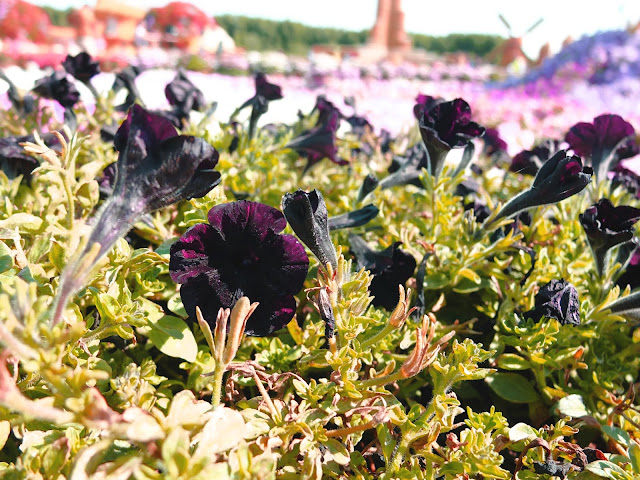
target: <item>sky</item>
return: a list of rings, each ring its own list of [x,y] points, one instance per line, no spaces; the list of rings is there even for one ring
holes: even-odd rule
[[[508,36],[509,32],[497,15],[502,14],[512,26],[512,34],[520,36],[541,17],[544,21],[532,32],[524,36],[524,48],[527,54],[535,56],[544,42],[549,42],[553,52],[558,51],[563,40],[568,36],[577,39],[584,35],[604,30],[620,29],[640,21],[640,0],[451,0],[402,0],[405,13],[405,27],[408,32],[439,36],[454,33],[482,33]],[[212,16],[230,14],[277,20],[290,20],[313,26],[333,27],[350,30],[370,29],[375,22],[377,0],[324,0],[317,2],[306,0],[237,0],[233,1],[207,0],[191,0],[194,4]],[[91,0],[29,0],[33,3],[63,8],[96,4]],[[169,2],[165,0],[130,0],[130,3],[144,8],[164,5]]]

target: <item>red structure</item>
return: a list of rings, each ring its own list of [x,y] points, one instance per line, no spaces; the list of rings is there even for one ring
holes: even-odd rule
[[[187,49],[201,37],[207,27],[215,23],[207,14],[191,3],[175,1],[170,3],[163,7],[154,8],[149,12],[153,19],[153,24],[149,30],[161,34],[163,46]]]
[[[16,1],[2,1],[2,6],[5,10],[0,23],[0,28],[1,36],[7,38],[28,40],[38,43],[45,43],[48,37],[48,30],[51,23],[48,14],[41,8],[21,0]]]
[[[404,21],[404,12],[401,5],[401,0],[379,0],[377,14],[376,22],[370,33],[369,40],[370,45],[386,49],[390,56],[398,56],[410,51],[412,46],[411,41],[405,30]]]

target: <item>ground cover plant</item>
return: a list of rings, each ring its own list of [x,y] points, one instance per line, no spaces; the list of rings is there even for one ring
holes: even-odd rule
[[[640,312],[639,177],[621,163],[640,152],[633,125],[611,110],[570,125],[555,139],[538,135],[528,149],[510,156],[497,124],[481,124],[464,98],[441,98],[438,92],[416,92],[413,129],[401,136],[375,130],[367,119],[320,96],[293,124],[260,124],[271,103],[286,100],[286,92],[262,74],[255,75],[255,93],[214,131],[205,127],[213,109],[183,71],[164,89],[171,109],[153,110],[142,105],[132,67],[117,74],[114,89],[127,89],[125,104],[116,104],[113,94],[98,95],[92,114],[80,103],[75,81],[90,85],[98,67],[89,57],[68,57],[61,71],[41,80],[31,94],[12,90],[12,107],[0,115],[0,186],[3,202],[0,212],[0,469],[1,478],[139,479],[342,478],[375,479],[539,478],[630,479],[640,476],[640,410],[636,401]],[[58,119],[43,98],[65,109]],[[202,111],[201,122],[190,121],[193,110]]]

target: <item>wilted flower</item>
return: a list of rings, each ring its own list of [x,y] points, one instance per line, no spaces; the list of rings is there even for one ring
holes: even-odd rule
[[[188,314],[194,319],[196,306],[200,308],[207,323],[215,322],[219,308],[231,308],[241,296],[246,296],[260,304],[247,322],[246,331],[248,335],[265,336],[285,326],[294,317],[296,306],[294,295],[301,290],[308,271],[308,259],[303,246],[294,236],[279,233],[286,227],[286,220],[279,210],[266,205],[245,200],[214,206],[208,213],[209,224],[198,224],[190,228],[171,248],[170,273],[173,280],[181,285],[180,294]]]
[[[80,94],[74,85],[68,80],[65,72],[58,71],[37,81],[33,89],[34,92],[44,98],[55,100],[67,109],[72,107],[79,101]]]
[[[84,84],[89,84],[90,79],[100,73],[100,67],[98,62],[93,60],[91,56],[86,52],[82,52],[75,56],[68,55],[62,63],[63,66],[67,73],[68,73]]]
[[[220,182],[220,173],[213,170],[218,160],[218,151],[201,138],[176,134],[176,130],[166,118],[148,112],[138,105],[134,105],[117,132],[114,141],[114,146],[119,152],[112,194],[105,202],[94,220],[94,226],[84,249],[77,258],[66,267],[62,275],[59,290],[59,299],[54,316],[54,323],[58,321],[69,296],[82,287],[90,268],[145,214],[170,205],[178,201],[203,196]]]
[[[565,150],[560,150],[542,165],[535,178],[532,187],[518,195],[504,205],[497,215],[488,219],[489,224],[485,223],[485,227],[494,224],[501,219],[510,217],[523,210],[537,206],[555,203],[565,199],[581,191],[590,183],[593,172],[591,167],[583,167],[580,157],[576,156],[567,156]]]
[[[595,257],[598,274],[603,275],[608,251],[613,247],[632,240],[634,233],[633,225],[640,219],[640,209],[629,206],[622,206],[614,207],[609,199],[604,198],[588,208],[578,217],[587,235],[587,239]]]
[[[333,111],[325,124],[319,125],[309,130],[303,132],[297,137],[290,141],[285,148],[290,148],[308,160],[304,170],[306,172],[309,168],[325,158],[329,158],[333,162],[339,165],[346,165],[349,163],[337,156],[336,133],[339,121],[339,112]]]
[[[418,118],[421,135],[429,156],[429,172],[436,177],[440,175],[447,155],[451,149],[465,147],[471,139],[480,137],[484,134],[485,128],[471,121],[471,109],[468,103],[460,98],[451,101],[438,103],[429,108],[418,106]]]
[[[320,261],[323,266],[329,263],[337,270],[337,255],[333,244],[329,236],[328,215],[326,204],[321,193],[315,189],[310,192],[299,190],[292,194],[288,193],[284,195],[282,202],[284,216],[296,234]]]
[[[402,242],[396,242],[383,251],[373,251],[360,236],[351,234],[349,238],[351,249],[357,260],[358,268],[365,268],[374,275],[370,287],[370,292],[374,297],[372,304],[392,311],[398,303],[400,297],[398,285],[404,285],[409,278],[413,275],[416,267],[416,262],[413,256],[399,248]]]
[[[183,70],[180,70],[175,77],[165,88],[165,95],[170,105],[174,107],[174,111],[182,118],[188,118],[189,112],[193,110],[198,111],[202,111],[206,108],[206,103],[203,92],[195,86],[188,78]]]
[[[26,180],[30,180],[32,171],[39,166],[39,162],[32,156],[25,152],[23,148],[20,144],[27,142],[35,143],[35,139],[33,135],[25,135],[27,136],[9,137],[0,138],[0,169],[10,178],[14,178],[19,175],[24,175]],[[44,143],[50,148],[55,149],[60,147],[60,142],[57,136],[52,133],[48,133],[41,137]]]
[[[610,114],[605,114],[594,118],[593,123],[580,122],[571,127],[565,138],[570,147],[577,154],[589,159],[598,180],[606,179],[612,161],[617,161],[637,155],[640,150],[635,141],[635,130],[631,124],[618,115]]]
[[[580,312],[580,305],[577,291],[574,286],[562,279],[560,280],[555,279],[541,287],[535,298],[535,306],[533,310],[524,313],[525,318],[526,316],[538,321],[543,317],[553,318],[559,321],[563,325],[571,324],[576,325],[580,325],[581,321]]]

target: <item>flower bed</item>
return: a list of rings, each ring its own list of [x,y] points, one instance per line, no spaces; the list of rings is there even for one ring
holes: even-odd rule
[[[636,112],[591,105],[571,88],[536,97],[530,90],[488,90],[477,82],[338,79],[312,91],[300,77],[254,75],[253,79],[126,67],[113,76],[100,75],[92,58],[82,55],[64,61],[66,72],[45,76],[28,95],[11,85],[0,121],[0,188],[4,200],[0,213],[0,461],[6,478],[531,478],[634,478],[640,475],[640,412],[635,396],[640,364],[637,353],[640,285],[636,222],[640,219],[640,177],[631,171],[640,148],[635,138]]]

